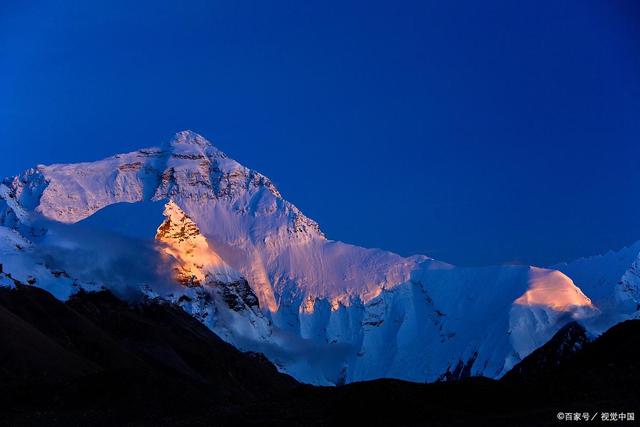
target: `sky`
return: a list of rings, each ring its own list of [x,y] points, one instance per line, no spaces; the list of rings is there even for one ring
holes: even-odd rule
[[[420,253],[462,265],[517,263],[543,265],[618,248],[640,239],[640,2],[619,0],[531,1],[225,1],[4,1],[0,5],[0,176],[11,176],[37,164],[93,160],[161,143],[180,130],[190,129],[202,134],[232,158],[271,177],[286,198],[319,223],[329,238],[369,247],[380,247],[405,255]]]

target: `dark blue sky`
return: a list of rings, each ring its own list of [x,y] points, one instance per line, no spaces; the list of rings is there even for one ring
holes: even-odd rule
[[[319,222],[330,238],[393,250],[402,254],[422,253],[461,264],[520,262],[541,264],[617,248],[640,238],[640,1],[546,1],[287,2],[201,1],[68,1],[28,2],[8,0],[0,4],[0,175],[11,175],[37,163],[70,162],[95,159],[157,143],[186,128],[200,132],[237,160],[270,176],[286,197]]]

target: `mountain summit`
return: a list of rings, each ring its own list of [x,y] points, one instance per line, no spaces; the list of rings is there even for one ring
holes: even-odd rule
[[[170,145],[184,144],[200,146],[201,147],[213,147],[211,143],[201,135],[194,132],[190,130],[186,130],[177,132],[171,140]]]
[[[595,305],[589,297],[590,289],[580,288],[561,271],[523,266],[499,266],[479,268],[461,268],[420,255],[406,258],[384,250],[363,248],[327,239],[317,224],[284,198],[268,178],[228,157],[195,132],[178,132],[169,142],[93,162],[39,166],[0,183],[0,259],[3,284],[26,283],[45,288],[62,300],[79,291],[105,288],[149,298],[173,301],[238,349],[264,352],[279,368],[306,382],[332,384],[385,377],[425,382],[471,375],[501,376],[515,364],[553,336],[567,322],[580,321],[597,331],[633,314],[637,283],[628,279],[624,290],[611,283],[609,297]]]

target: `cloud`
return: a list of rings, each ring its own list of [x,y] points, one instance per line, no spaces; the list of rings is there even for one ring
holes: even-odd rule
[[[258,341],[236,336],[236,343],[238,347],[265,354],[268,358],[278,366],[286,368],[286,372],[305,382],[321,384],[338,384],[344,381],[345,370],[348,359],[355,355],[356,349],[352,344],[344,343],[333,343],[319,342],[303,338],[293,333],[275,328],[270,342]]]
[[[98,230],[82,224],[67,225],[54,222],[47,222],[43,225],[47,231],[36,246],[36,251],[48,268],[58,270],[63,270],[72,277],[84,282],[96,283],[109,289],[121,297],[130,300],[141,297],[140,288],[144,284],[151,285],[156,292],[175,288],[171,268],[165,257],[161,257],[156,240],[129,237],[107,230]]]

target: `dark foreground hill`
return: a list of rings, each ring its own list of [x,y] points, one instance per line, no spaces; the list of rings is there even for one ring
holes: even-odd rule
[[[302,385],[280,373],[260,355],[240,353],[180,309],[168,304],[149,302],[132,305],[123,302],[107,292],[79,294],[64,304],[43,290],[25,285],[13,289],[0,288],[0,422],[10,425],[342,425],[348,422],[364,425],[501,425],[509,426],[574,425],[577,421],[558,421],[557,412],[598,414],[592,424],[601,419],[601,412],[640,413],[640,321],[629,321],[618,325],[593,342],[589,342],[582,328],[576,324],[567,325],[547,344],[532,354],[499,382],[478,377],[450,383],[420,384],[391,380],[357,383],[335,388],[325,388]],[[626,420],[605,425],[636,425]]]

